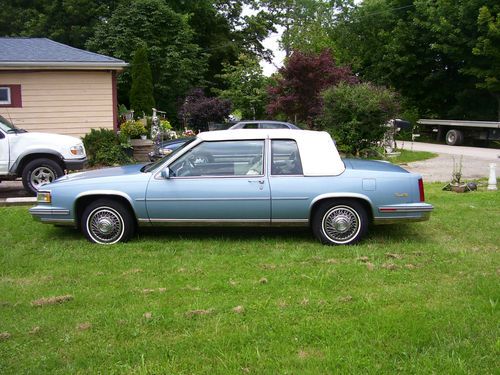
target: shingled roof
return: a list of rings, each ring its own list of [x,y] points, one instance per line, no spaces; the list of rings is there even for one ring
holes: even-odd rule
[[[128,65],[122,60],[107,56],[83,50],[59,43],[46,38],[29,38],[7,37],[0,37],[0,68],[22,69],[37,68],[70,68],[109,69],[116,69],[120,70]]]

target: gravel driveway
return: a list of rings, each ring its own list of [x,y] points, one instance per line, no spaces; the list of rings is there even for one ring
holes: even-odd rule
[[[499,173],[500,169],[500,149],[459,146],[450,146],[446,145],[417,142],[404,142],[398,141],[398,148],[416,151],[428,151],[438,153],[438,157],[432,159],[410,163],[403,167],[411,172],[420,173],[423,177],[424,181],[433,182],[437,181],[444,182],[450,181],[453,168],[454,159],[458,166],[458,164],[462,155],[462,175],[463,180],[485,178],[489,178],[489,163],[496,163],[496,176],[500,177]]]

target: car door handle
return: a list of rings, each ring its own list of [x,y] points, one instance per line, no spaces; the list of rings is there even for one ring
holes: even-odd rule
[[[258,183],[262,185],[263,185],[265,181],[263,180],[248,180],[249,183]]]

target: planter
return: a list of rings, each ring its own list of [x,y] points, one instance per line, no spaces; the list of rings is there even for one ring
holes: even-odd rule
[[[147,139],[147,135],[141,135],[140,138],[142,140],[146,140]]]
[[[148,153],[154,150],[154,143],[153,141],[148,139],[144,140],[140,139],[133,139],[131,140],[131,144],[133,147],[133,155],[134,159],[141,162],[145,161],[149,161],[149,158]]]

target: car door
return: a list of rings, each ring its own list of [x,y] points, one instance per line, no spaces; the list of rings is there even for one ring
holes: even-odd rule
[[[269,185],[264,166],[265,140],[239,140],[229,141],[203,142],[191,149],[169,165],[169,176],[161,177],[161,173],[157,173],[150,181],[146,194],[146,205],[151,223],[171,223],[175,222],[188,223],[218,222],[229,223],[256,223],[269,224],[271,207]]]
[[[4,174],[8,173],[9,165],[9,142],[8,137],[5,133],[0,130],[0,174]]]

